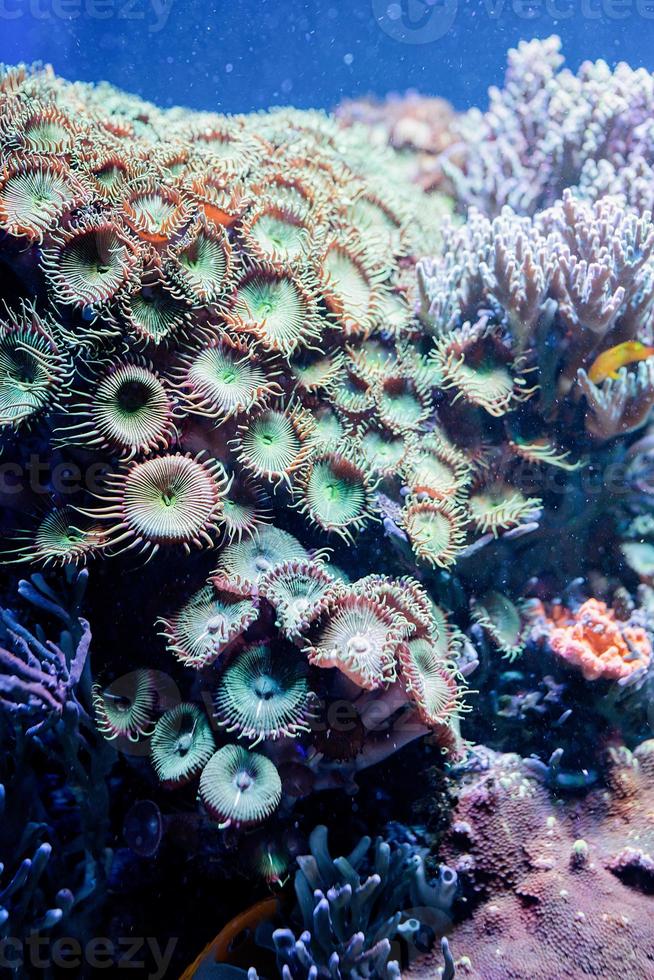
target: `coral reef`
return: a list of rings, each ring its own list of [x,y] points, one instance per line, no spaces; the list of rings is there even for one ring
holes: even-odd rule
[[[421,193],[390,186],[395,159],[390,149],[371,165],[361,131],[343,132],[325,115],[278,110],[265,116],[231,117],[160,111],[103,88],[65,84],[46,69],[5,69],[1,81],[5,173],[0,194],[1,259],[12,272],[3,337],[9,359],[2,432],[7,454],[20,466],[29,435],[55,450],[63,464],[98,476],[66,495],[50,485],[50,509],[15,538],[13,560],[65,565],[132,553],[135,561],[158,562],[205,549],[214,554],[193,592],[159,613],[169,651],[185,666],[215,671],[202,679],[220,739],[210,760],[205,704],[183,703],[165,714],[148,668],[133,671],[131,691],[116,688],[110,667],[92,691],[97,724],[108,739],[137,742],[151,737],[154,766],[167,785],[200,774],[199,795],[208,812],[223,823],[260,821],[281,805],[284,770],[304,767],[310,783],[348,785],[354,773],[428,731],[456,724],[463,684],[451,650],[437,650],[438,627],[425,592],[398,575],[347,583],[326,561],[325,543],[350,542],[379,518],[378,490],[382,484],[401,488],[385,448],[406,449],[433,411],[430,382],[413,378],[415,261],[437,238],[437,220],[421,213]],[[405,517],[429,559],[443,565],[453,561],[463,532],[440,527],[459,513],[444,503],[436,515],[422,514],[416,502]],[[331,736],[332,723],[315,739],[316,715],[349,697],[360,742]],[[385,688],[383,718],[373,722],[364,693]],[[410,644],[421,639],[422,682],[410,678]],[[62,701],[76,678],[75,664],[52,696]],[[441,686],[425,712],[425,685]],[[280,527],[292,514],[294,535]],[[412,608],[417,601],[424,611],[414,623]],[[379,385],[387,361],[396,367]],[[350,774],[339,763],[346,752]]]
[[[490,110],[457,118],[441,103],[415,97],[342,107],[337,117],[288,109],[238,116],[160,109],[108,87],[66,83],[45,67],[0,68],[0,440],[5,476],[0,491],[5,583],[0,608],[0,781],[1,931],[83,930],[90,915],[141,880],[162,896],[184,879],[202,910],[174,967],[182,969],[241,903],[252,906],[223,928],[205,975],[280,972],[283,978],[443,976],[524,977],[650,975],[654,953],[646,926],[652,887],[650,702],[654,693],[654,543],[651,410],[654,403],[654,181],[650,180],[651,75],[601,63],[563,72],[555,38],[511,51],[505,89],[491,92]],[[342,854],[331,857],[326,823]]]

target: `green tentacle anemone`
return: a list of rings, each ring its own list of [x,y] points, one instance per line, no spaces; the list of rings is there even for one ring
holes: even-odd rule
[[[434,357],[443,378],[442,388],[456,390],[456,396],[482,408],[491,415],[498,418],[504,415],[519,403],[528,400],[537,389],[529,386],[522,374],[524,369],[524,358],[520,357],[515,360],[503,343],[501,335],[482,320],[472,326],[468,324],[459,330],[445,335],[439,340]]]
[[[51,156],[67,154],[72,149],[75,138],[79,131],[74,121],[69,114],[51,102],[46,102],[33,98],[26,100],[24,111],[14,120],[12,140],[23,152],[25,156]]]
[[[168,343],[174,338],[183,340],[191,324],[190,309],[186,303],[174,296],[156,274],[148,273],[143,278],[139,288],[126,294],[122,301],[121,308],[128,329],[141,344],[159,345]]]
[[[314,393],[318,391],[328,389],[333,381],[339,376],[343,363],[343,354],[338,350],[325,353],[321,351],[303,350],[298,356],[294,357],[290,363],[290,369],[300,390],[307,393]]]
[[[366,460],[372,471],[383,477],[396,475],[407,451],[404,439],[399,435],[393,435],[386,431],[375,427],[367,430],[360,436],[361,449]]]
[[[173,258],[169,267],[171,278],[187,295],[191,301],[206,304],[214,303],[223,295],[229,283],[231,266],[231,246],[223,228],[212,224],[199,223],[170,251]]]
[[[374,491],[377,484],[366,468],[356,461],[358,449],[345,445],[342,449],[323,453],[312,460],[299,485],[300,496],[298,505],[309,518],[326,531],[335,532],[346,540],[353,541],[352,532],[359,530],[373,517]]]
[[[53,296],[61,303],[79,308],[97,306],[112,300],[121,289],[133,282],[139,259],[138,250],[134,243],[110,219],[96,218],[80,221],[64,229],[57,237],[53,246],[42,253],[42,267]]]
[[[251,213],[246,216],[240,229],[246,249],[253,257],[262,260],[276,260],[286,262],[291,262],[306,254],[310,245],[310,235],[301,208],[294,209],[288,204],[270,204],[263,202]]]
[[[395,375],[387,378],[380,387],[377,394],[377,404],[380,417],[384,425],[394,432],[400,433],[417,429],[421,422],[427,419],[432,409],[432,405],[429,391],[421,388],[409,377]]]
[[[311,716],[311,694],[307,679],[308,669],[305,658],[294,649],[280,650],[274,654],[268,645],[256,644],[240,652],[224,670],[214,699],[216,720],[230,733],[237,733],[238,737],[250,740],[252,748],[263,740],[297,736],[310,730],[308,723]]]
[[[124,739],[135,742],[141,738],[151,735],[154,728],[154,714],[157,701],[157,689],[154,674],[146,669],[139,669],[121,677],[104,689],[98,684],[93,686],[92,698],[97,727],[107,740]]]
[[[264,821],[276,810],[281,800],[282,788],[280,777],[274,764],[266,757],[236,745],[226,745],[215,753],[204,768],[200,779],[199,796],[207,811],[222,827],[255,825]]]
[[[399,253],[403,220],[401,216],[396,214],[375,195],[370,193],[360,194],[348,210],[347,214],[349,220],[362,236],[367,240],[378,242],[383,250],[388,252]],[[390,186],[387,190],[392,193]]]
[[[164,783],[171,786],[187,783],[200,773],[215,751],[215,743],[210,725],[204,713],[194,704],[181,703],[168,711],[157,722],[150,742],[152,762],[159,779]]]
[[[157,622],[164,627],[163,634],[167,640],[168,649],[186,666],[198,668],[206,667],[217,660],[229,644],[246,630],[257,619],[257,607],[251,599],[215,589],[212,585],[207,585],[197,592],[169,619],[161,619]]]
[[[68,211],[83,204],[86,198],[86,191],[61,161],[40,159],[35,161],[27,161],[15,166],[9,166],[0,179],[0,227],[11,235],[41,241],[46,230]]]
[[[228,541],[240,541],[245,537],[256,536],[262,527],[270,522],[272,514],[269,504],[269,499],[262,488],[254,481],[241,474],[233,477],[223,500],[223,509],[224,531]]]
[[[34,530],[22,532],[17,535],[17,540],[21,542],[19,546],[6,554],[17,555],[13,560],[17,562],[31,562],[48,566],[63,566],[67,564],[84,564],[93,554],[101,549],[104,543],[104,535],[100,525],[77,513],[72,506],[67,505],[49,510]]]
[[[310,453],[310,445],[307,441],[313,426],[313,418],[303,409],[292,409],[285,411],[268,409],[239,427],[239,432],[236,442],[239,461],[255,475],[278,481],[286,479],[306,461]]]
[[[408,496],[402,515],[402,521],[416,555],[430,565],[445,568],[452,566],[464,547],[467,516],[463,509],[450,500],[417,500]]]
[[[310,440],[317,450],[325,450],[337,448],[346,437],[347,433],[344,424],[330,407],[325,406],[313,411],[314,425]]]
[[[143,241],[157,245],[166,244],[184,225],[190,214],[190,208],[176,189],[163,186],[161,182],[145,179],[138,185],[133,186],[122,205],[124,219],[129,226]]]
[[[394,343],[383,340],[378,335],[373,335],[357,346],[348,348],[349,359],[356,372],[363,378],[373,384],[393,372],[397,365],[398,353]]]
[[[283,886],[290,877],[292,863],[292,859],[283,839],[271,838],[268,830],[264,829],[261,836],[257,841],[249,856],[248,862],[255,875],[263,880],[269,885]]]
[[[373,409],[375,404],[372,386],[369,382],[357,375],[351,366],[346,366],[339,376],[335,378],[329,389],[330,398],[335,407],[348,415],[356,417],[365,415]]]
[[[274,566],[293,559],[303,561],[309,559],[308,552],[292,535],[278,528],[265,526],[261,528],[256,536],[248,540],[231,543],[222,551],[214,574],[219,577],[223,576],[229,580],[253,586],[257,584],[263,574],[271,570]]]
[[[290,560],[274,566],[271,570],[263,574],[258,585],[259,594],[268,600],[276,611],[276,625],[288,639],[297,639],[306,628],[321,615],[331,599],[342,590],[338,581],[334,578],[321,562]]]
[[[189,554],[191,545],[199,548],[212,546],[221,523],[223,494],[228,481],[222,465],[214,460],[177,453],[130,464],[121,471],[108,477],[106,492],[100,497],[108,506],[89,510],[80,508],[80,512],[107,524],[107,540],[113,546],[127,542],[126,548],[138,547],[154,555],[162,545],[179,545]]]
[[[436,627],[432,634],[438,656],[445,661],[454,662],[458,660],[465,637],[456,626],[451,623],[445,610],[430,600],[431,612]]]
[[[403,634],[408,637],[416,633],[436,634],[437,626],[433,612],[433,606],[425,590],[414,580],[408,577],[396,579],[384,575],[372,574],[360,579],[353,585],[354,591],[380,601],[394,613],[402,624]]]
[[[474,525],[482,534],[490,533],[496,537],[503,531],[513,530],[523,525],[529,525],[538,520],[543,502],[538,498],[529,498],[516,488],[507,484],[496,481],[480,488],[472,493],[468,501],[471,519]]]
[[[459,496],[469,485],[472,474],[472,467],[463,453],[450,446],[435,432],[423,437],[412,436],[409,444],[410,448],[405,468],[409,487],[415,493],[425,493],[429,496],[447,498]]]
[[[275,271],[271,268],[249,272],[236,289],[229,315],[229,319],[234,329],[250,333],[268,350],[278,352],[288,357],[299,347],[310,345],[312,340],[320,340],[322,325],[313,283],[288,273]]]
[[[377,310],[380,293],[378,282],[386,276],[385,270],[373,272],[368,266],[368,259],[359,241],[350,243],[334,240],[327,249],[322,262],[323,292],[328,307],[337,318],[348,337],[369,333],[377,324]]]
[[[503,654],[507,658],[513,661],[520,655],[523,649],[525,636],[525,626],[521,616],[519,607],[505,595],[494,590],[486,593],[473,603],[473,618],[480,624],[491,640]]]
[[[428,725],[442,723],[461,710],[461,694],[458,686],[456,673],[452,665],[441,659],[435,642],[429,637],[419,637],[410,640],[402,646],[399,657],[400,667],[400,675],[406,690],[417,707],[421,719]]]
[[[163,382],[150,363],[134,360],[112,363],[93,377],[90,391],[81,394],[83,399],[68,406],[68,414],[75,419],[83,419],[56,429],[59,444],[74,444],[113,450],[119,457],[131,458],[138,454],[148,454],[156,450],[165,450],[177,436],[174,420],[175,405]]]
[[[249,412],[267,399],[282,394],[282,389],[274,379],[279,372],[272,366],[253,356],[247,346],[241,345],[234,347],[217,343],[184,359],[179,381],[180,387],[184,393],[185,406],[190,413],[201,415],[222,422],[237,414]]]
[[[396,676],[395,656],[403,635],[402,626],[397,617],[381,602],[369,596],[349,593],[335,599],[328,609],[326,622],[316,637],[307,645],[306,650],[310,663],[323,668],[337,668],[358,686],[367,690],[374,690],[392,682]]]
[[[5,427],[14,429],[34,420],[41,414],[56,405],[65,392],[69,379],[70,367],[48,326],[28,304],[23,304],[20,312],[7,311],[7,318],[0,321],[0,429]]]

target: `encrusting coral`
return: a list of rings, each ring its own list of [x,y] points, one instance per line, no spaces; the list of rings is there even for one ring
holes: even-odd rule
[[[81,614],[88,574],[70,567],[57,590],[38,573],[19,583],[19,595],[14,597],[11,608],[2,608],[0,632],[3,646],[11,646],[15,653],[2,649],[0,675],[0,734],[3,748],[0,770],[0,939],[9,939],[3,966],[15,977],[23,975],[23,948],[15,949],[32,935],[55,934],[58,926],[64,922],[68,935],[77,935],[88,927],[106,896],[111,851],[109,776],[117,755],[96,729],[92,717],[89,662],[90,628]],[[60,631],[57,641],[49,639],[56,624]]]
[[[646,670],[652,658],[652,643],[647,631],[638,623],[622,622],[616,618],[615,612],[604,603],[590,598],[573,613],[561,607],[554,607],[551,618],[544,611],[541,615],[535,607],[530,610],[530,618],[536,623],[532,628],[537,635],[542,634],[544,640],[554,653],[579,669],[586,680],[594,680],[600,677],[615,680],[628,677],[632,672]]]
[[[459,798],[440,855],[458,873],[469,916],[449,933],[459,976],[487,980],[529,976],[544,980],[566,976],[575,980],[595,976],[651,976],[654,952],[649,922],[652,912],[652,846],[651,806],[653,745],[651,740],[642,743],[632,752],[614,747],[605,752],[606,786],[594,790],[582,799],[555,800],[517,754],[499,754],[477,746],[460,778]],[[413,978],[433,976],[440,960],[436,953],[425,962],[415,964],[406,973]]]

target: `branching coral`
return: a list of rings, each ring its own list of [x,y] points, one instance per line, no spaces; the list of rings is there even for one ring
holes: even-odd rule
[[[310,836],[311,853],[298,858],[299,870],[294,881],[303,931],[298,941],[290,929],[277,930],[274,935],[278,964],[284,976],[301,977],[369,977],[378,980],[399,976],[399,964],[388,959],[400,936],[412,942],[422,928],[443,930],[456,892],[456,876],[449,868],[441,867],[438,881],[430,885],[425,880],[422,858],[407,844],[393,847],[379,839],[373,844],[369,838],[363,838],[348,857],[332,858],[328,847],[326,826],[317,826]]]
[[[45,906],[41,883],[52,853],[52,845],[47,842],[37,843],[32,857],[23,857],[11,876],[0,885],[0,937],[19,937],[25,935],[46,933],[56,927],[69,913],[74,900],[73,892],[66,888],[60,889],[54,897],[54,904],[50,907]],[[36,844],[43,831],[36,823],[26,826],[23,841],[27,847],[31,841]],[[0,783],[0,820],[8,822],[9,818],[5,788]],[[16,855],[5,855],[14,864]],[[5,864],[0,862],[0,874],[4,871]],[[21,969],[17,962],[16,969]]]
[[[452,182],[463,206],[473,204],[493,216],[506,204],[523,213],[531,213],[552,203],[568,187],[578,185],[592,192],[598,173],[607,193],[621,193],[629,201],[629,182],[620,177],[641,172],[651,153],[651,132],[648,121],[654,96],[651,76],[643,69],[634,70],[622,62],[612,71],[605,61],[584,62],[576,74],[563,69],[559,38],[554,36],[543,40],[523,41],[509,55],[504,88],[490,88],[490,107],[485,114],[473,109],[456,122],[453,128],[462,139],[441,157],[440,165]],[[643,200],[635,187],[631,201]]]
[[[91,639],[90,628],[85,620],[80,619],[78,629],[74,632],[63,630],[58,644],[36,635],[20,623],[11,609],[1,609],[0,614],[0,638],[10,649],[0,648],[0,707],[22,721],[28,722],[27,735],[33,735],[58,722],[69,709],[78,710],[75,691],[85,667]],[[35,576],[32,581],[20,583],[23,593],[36,605],[55,609],[55,597],[41,576]],[[77,574],[75,583],[76,603],[81,602],[88,573],[83,570]]]
[[[0,809],[0,938],[11,937],[12,950],[5,960],[5,971],[19,977],[23,972],[22,943],[51,932],[63,921],[73,935],[86,927],[85,918],[101,902],[106,889],[110,839],[108,776],[116,755],[96,731],[90,713],[89,625],[81,615],[88,574],[70,567],[55,580],[37,574],[18,583],[17,611],[5,608],[2,613],[2,644],[14,648],[16,661],[7,662],[14,677],[1,676],[0,727],[2,738]],[[47,638],[55,625],[60,630],[56,642]],[[3,685],[9,678],[12,688]]]

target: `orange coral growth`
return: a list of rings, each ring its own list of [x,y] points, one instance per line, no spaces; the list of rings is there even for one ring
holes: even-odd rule
[[[592,598],[585,601],[574,614],[561,606],[554,606],[552,617],[545,617],[551,626],[548,641],[552,650],[567,661],[579,667],[586,680],[606,679],[618,680],[649,664],[652,654],[651,642],[644,628],[618,620],[614,611],[601,601]]]

